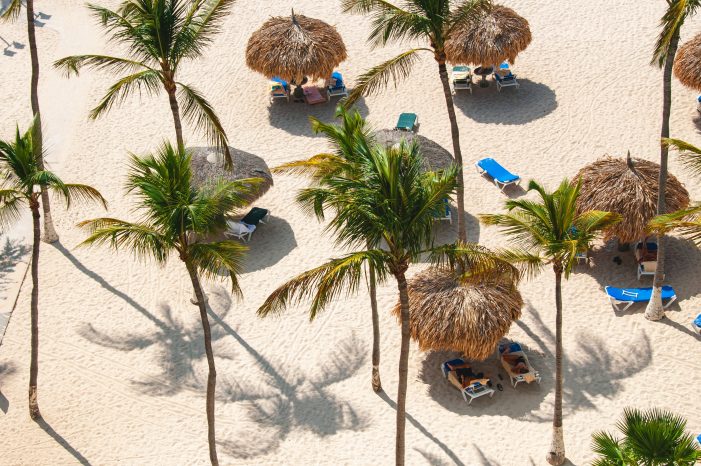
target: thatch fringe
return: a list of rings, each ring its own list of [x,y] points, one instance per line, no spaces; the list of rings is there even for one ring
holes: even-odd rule
[[[673,70],[675,75],[683,85],[701,92],[701,34],[698,34],[680,47],[676,54]]]

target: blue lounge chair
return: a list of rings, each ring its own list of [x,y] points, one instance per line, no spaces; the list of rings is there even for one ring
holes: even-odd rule
[[[333,72],[331,78],[327,87],[328,97],[343,96],[349,96],[341,73],[339,72]]]
[[[401,113],[396,124],[395,129],[399,130],[408,131],[414,132],[417,124],[418,124],[418,116],[413,113]]]
[[[497,86],[498,92],[504,87],[514,87],[518,88],[520,86],[517,80],[515,75],[510,72],[506,76],[502,77],[502,76],[495,72],[493,76],[494,76]]]
[[[447,198],[443,200],[443,204],[438,211],[433,214],[433,218],[438,221],[443,220],[449,221],[450,224],[452,224],[452,215],[449,202]]]
[[[485,158],[478,161],[475,165],[480,174],[486,174],[491,177],[495,185],[503,192],[506,187],[513,184],[519,184],[521,179],[519,176],[513,174],[507,170],[492,158]]]
[[[701,334],[701,314],[699,314],[692,322],[692,327],[695,331],[697,333]],[[701,442],[701,434],[700,437],[700,444]]]
[[[275,76],[270,79],[270,96],[271,102],[277,99],[282,98],[288,101],[290,100],[290,88],[288,82],[276,76]]]
[[[604,288],[615,311],[624,311],[630,307],[633,303],[647,302],[651,299],[652,293],[652,287],[642,288],[619,288],[608,286]],[[677,298],[675,291],[671,286],[666,285],[662,287],[662,301],[669,300],[663,307],[668,308]],[[622,307],[618,306],[625,305]]]
[[[488,394],[491,398],[494,394],[494,389],[487,385],[482,384],[481,382],[475,381],[468,386],[463,388],[462,385],[455,374],[456,370],[452,370],[450,366],[465,364],[465,361],[461,359],[454,359],[441,364],[441,370],[445,378],[453,385],[460,390],[464,400],[469,404],[475,399]],[[484,379],[484,374],[480,373],[478,374],[472,374],[477,378]],[[457,369],[461,371],[466,369]]]
[[[510,66],[508,62],[506,61],[505,61],[501,63],[499,67],[499,71],[503,72],[508,71],[510,75]]]

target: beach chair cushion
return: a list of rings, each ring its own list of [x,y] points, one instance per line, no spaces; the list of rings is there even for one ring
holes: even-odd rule
[[[271,82],[281,84],[285,91],[289,90],[289,86],[288,82],[276,76],[274,76],[271,78]]]
[[[499,345],[499,353],[503,353],[506,348],[508,347],[510,353],[522,351],[522,348],[520,344],[516,342],[513,342],[508,345],[504,344]]]
[[[413,131],[415,127],[417,119],[417,115],[413,113],[402,113],[399,117],[396,125],[396,129],[406,130],[409,131]]]
[[[329,87],[334,88],[340,88],[345,87],[342,75],[340,72],[333,72],[331,76],[333,80],[333,85]]]
[[[265,218],[268,214],[270,210],[257,207],[253,207],[241,220],[241,222],[251,226],[255,226]]]
[[[619,288],[608,286],[606,288],[606,292],[608,296],[618,301],[627,302],[648,302],[652,295],[652,287],[640,288]],[[676,294],[672,286],[666,285],[662,287],[662,299],[665,300],[675,298]]]
[[[701,314],[699,314],[694,320],[693,322],[697,327],[701,327]]]
[[[480,168],[495,180],[503,184],[508,183],[512,183],[520,179],[520,177],[511,173],[492,158],[485,158],[477,162],[477,166]]]
[[[326,102],[326,100],[321,94],[319,90],[316,86],[303,87],[304,97],[307,104],[313,105],[321,103]]]

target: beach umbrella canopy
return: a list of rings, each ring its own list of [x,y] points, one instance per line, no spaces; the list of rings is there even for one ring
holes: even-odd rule
[[[306,77],[313,79],[329,79],[336,66],[347,58],[346,46],[336,28],[320,20],[296,14],[292,11],[291,17],[274,17],[265,22],[249,39],[246,51],[246,62],[248,67],[268,77],[278,76],[287,81],[299,83]]]
[[[467,359],[484,360],[494,352],[499,342],[508,331],[513,321],[520,317],[523,300],[515,285],[509,282],[499,284],[495,282],[462,284],[457,281],[453,272],[444,269],[430,268],[408,280],[408,288],[410,308],[410,329],[412,338],[417,341],[421,350],[454,351],[461,352]],[[395,316],[399,317],[400,309],[398,304],[391,310]]]
[[[513,64],[517,55],[528,47],[532,39],[528,21],[519,15],[512,9],[501,5],[493,5],[483,14],[468,22],[453,33],[445,45],[445,51],[449,62],[480,65],[498,65],[506,60]]]
[[[410,132],[398,130],[384,129],[375,132],[374,136],[377,142],[385,146],[392,146],[399,143],[403,139],[410,143],[416,141],[420,147],[426,170],[430,170],[434,171],[446,169],[455,162],[450,152],[437,143],[426,137]]]
[[[683,85],[701,92],[701,34],[699,34],[681,46],[677,52],[675,59],[673,70],[675,75]]]
[[[187,149],[192,155],[191,164],[193,175],[192,183],[196,188],[218,179],[225,179],[231,181],[248,178],[259,178],[263,179],[256,190],[248,198],[249,202],[253,202],[267,192],[273,184],[272,176],[264,160],[258,156],[230,147],[230,152],[234,161],[233,169],[226,169],[220,151],[215,147],[191,147]]]
[[[617,158],[606,156],[584,167],[576,174],[575,179],[581,179],[581,189],[577,204],[577,211],[599,210],[617,213],[622,216],[622,221],[616,224],[605,232],[604,239],[607,241],[615,237],[622,243],[638,241],[646,237],[646,225],[657,213],[657,202],[659,187],[660,164],[637,158],[631,158],[629,153],[626,158]],[[666,189],[666,208],[669,213],[689,206],[689,194],[681,182],[671,174],[668,174]]]

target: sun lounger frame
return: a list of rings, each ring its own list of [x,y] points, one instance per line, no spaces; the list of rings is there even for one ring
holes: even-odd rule
[[[471,405],[471,402],[475,399],[487,395],[492,398],[495,392],[494,389],[486,385],[474,383],[462,389],[456,378],[454,382],[449,376],[451,371],[446,369],[446,363],[442,363],[440,368],[445,378],[455,387],[459,389],[465,402]]]
[[[491,175],[487,170],[480,167],[479,163],[486,159],[481,159],[474,164],[479,174],[484,176],[486,174],[490,177],[497,188],[499,188],[502,193],[504,193],[504,189],[508,186],[513,185],[520,185],[521,177],[510,172],[493,159],[495,163],[502,167],[506,171],[512,175],[517,177],[514,181],[504,182],[498,180]]]
[[[502,358],[503,353],[500,352],[500,360],[505,371],[509,375],[512,386],[514,389],[520,383],[528,383],[525,376],[529,374],[533,375],[535,381],[540,385],[541,377],[538,371],[534,369],[523,349],[516,351],[511,351],[507,354],[512,354],[520,356],[524,359],[525,363],[529,370],[529,372],[525,374],[516,374],[512,372],[510,364]]]
[[[609,290],[616,287],[606,286],[605,290],[611,304],[614,309],[614,311],[623,312],[636,303],[641,302],[647,302],[650,300],[644,300],[634,299],[638,296],[626,290],[629,289],[622,289],[624,294],[628,293],[633,299],[631,300],[626,300],[618,299],[613,297],[609,294]],[[665,304],[662,305],[664,309],[668,308],[672,303],[676,301],[677,297],[676,293],[673,289],[674,294],[669,298],[665,298],[670,300]],[[623,308],[619,306],[624,305]]]
[[[225,231],[225,236],[233,237],[241,240],[247,242],[251,240],[252,235],[256,228],[257,227],[238,221],[231,220],[227,222],[227,228]],[[233,225],[242,225],[246,227],[248,231],[244,232],[234,231],[231,227]]]
[[[464,79],[462,78],[459,79],[455,77],[456,73],[456,67],[451,70],[451,81],[453,88],[453,93],[458,90],[469,90],[472,95],[472,73],[469,67],[465,70],[461,70],[457,71],[459,73],[468,73]]]
[[[518,89],[520,86],[516,78],[516,75],[511,74],[504,77],[495,72],[494,75],[495,80],[498,92],[500,92],[503,87],[515,87]]]

